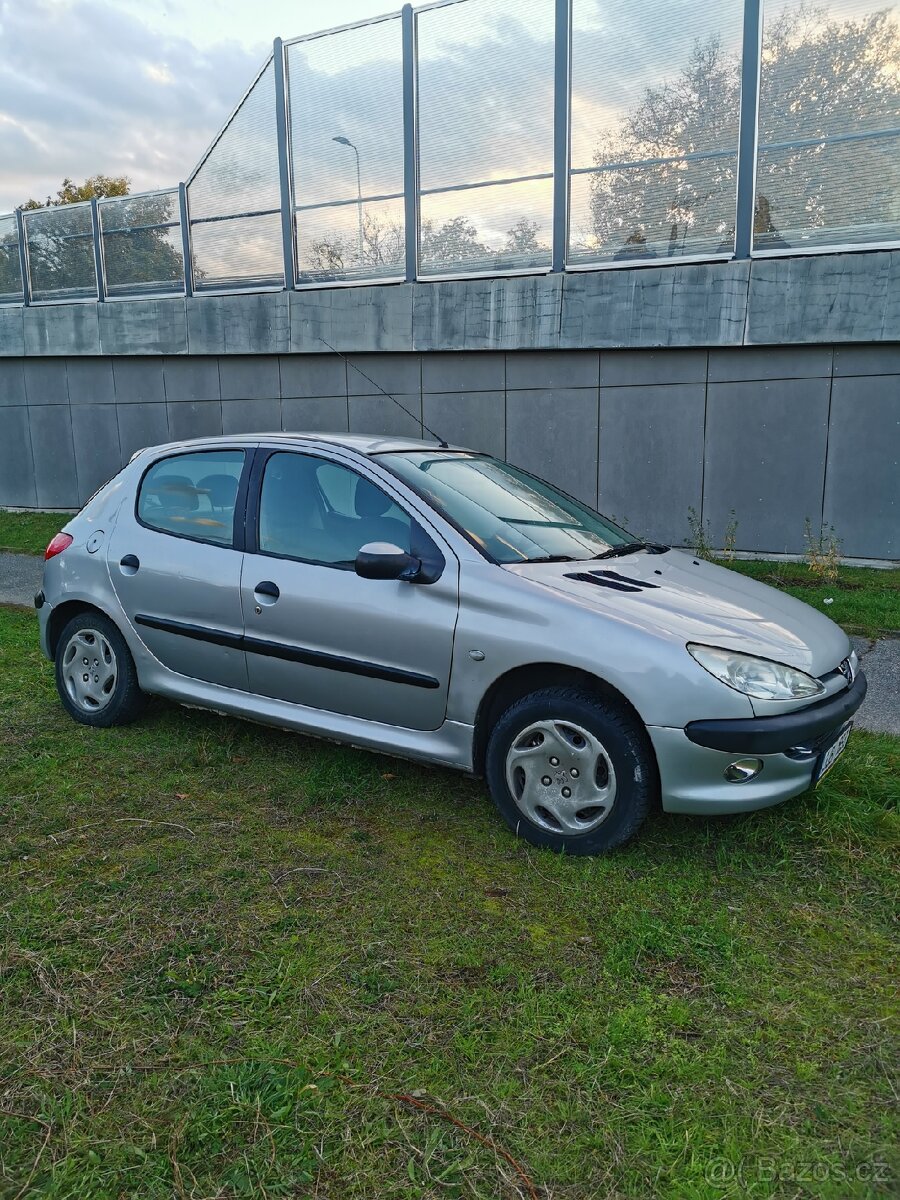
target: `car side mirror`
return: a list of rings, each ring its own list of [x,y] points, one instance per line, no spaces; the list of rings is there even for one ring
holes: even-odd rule
[[[414,581],[421,570],[421,561],[393,544],[384,542],[373,542],[365,545],[358,552],[355,562],[355,572],[361,577],[370,579]]]

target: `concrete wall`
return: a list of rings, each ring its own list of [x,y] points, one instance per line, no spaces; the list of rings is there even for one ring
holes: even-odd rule
[[[802,552],[805,518],[833,524],[848,556],[900,558],[900,344],[832,344],[805,346],[665,349],[352,353],[347,361],[332,353],[0,356],[0,504],[51,508],[77,506],[140,446],[208,434],[280,429],[371,431],[420,436],[423,421],[445,438],[500,455],[546,477],[645,535],[673,543],[687,539],[689,506],[701,513],[719,545],[732,509],[737,516],[739,549],[772,552]],[[97,306],[37,310],[63,323]],[[394,394],[411,417],[378,392],[377,384]],[[295,298],[280,297],[284,312]]]
[[[322,353],[329,345],[344,352],[580,349],[900,342],[900,251],[872,252],[530,276],[252,294],[0,308],[0,356],[165,354],[169,355]]]

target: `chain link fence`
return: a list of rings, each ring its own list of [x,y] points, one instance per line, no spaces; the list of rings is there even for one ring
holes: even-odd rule
[[[445,0],[427,6],[275,45],[272,54],[190,177],[175,189],[0,215],[0,304],[40,303],[541,272],[900,246],[900,4],[864,0],[631,0]]]

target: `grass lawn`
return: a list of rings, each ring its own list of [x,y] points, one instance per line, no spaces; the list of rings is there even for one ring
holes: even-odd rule
[[[859,733],[820,790],[766,813],[716,820],[658,815],[632,847],[600,860],[566,859],[530,849],[506,832],[477,781],[157,702],[129,729],[95,732],[68,721],[55,697],[50,668],[39,656],[33,615],[0,609],[0,750],[3,760],[0,911],[0,1195],[54,1197],[317,1197],[321,1200],[463,1197],[583,1200],[604,1197],[863,1197],[896,1194],[898,1132],[891,1022],[896,1016],[896,881],[900,740]]]
[[[54,512],[11,512],[0,508],[0,552],[8,551],[42,556],[49,541],[72,517],[72,513]]]

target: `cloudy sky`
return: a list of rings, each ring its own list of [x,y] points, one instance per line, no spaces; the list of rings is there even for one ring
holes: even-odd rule
[[[170,185],[187,175],[267,54],[275,36],[290,37],[366,18],[392,8],[392,0],[0,0],[0,213],[32,197],[42,200],[57,190],[64,175],[80,180],[95,172],[129,175],[134,190]]]

